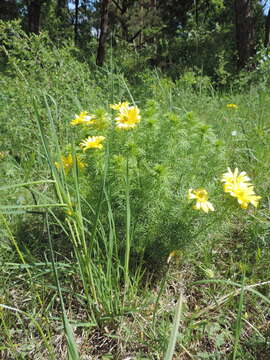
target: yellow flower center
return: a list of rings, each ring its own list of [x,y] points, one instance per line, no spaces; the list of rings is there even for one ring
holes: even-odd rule
[[[203,189],[199,189],[199,190],[194,191],[196,198],[199,202],[206,202],[208,199],[208,195],[207,191]]]

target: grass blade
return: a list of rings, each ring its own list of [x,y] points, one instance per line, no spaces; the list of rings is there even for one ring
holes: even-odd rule
[[[49,243],[51,255],[53,271],[54,273],[56,284],[60,300],[64,329],[67,341],[69,358],[71,360],[78,360],[80,359],[73,333],[72,329],[67,317],[66,313],[61,289],[59,280],[55,263],[53,250],[51,237],[48,218],[48,213],[46,213],[46,223],[48,234]]]
[[[244,285],[245,278],[243,277],[241,289],[239,302],[238,311],[236,322],[235,336],[235,340],[233,352],[233,360],[235,360],[236,359],[239,342],[240,338],[241,328],[242,321],[241,320],[243,307],[244,293],[245,288]]]
[[[183,297],[182,292],[179,297],[178,301],[176,305],[176,309],[174,318],[173,325],[171,333],[169,340],[169,342],[164,359],[165,360],[172,360],[175,348],[180,322],[181,315],[182,313]]]

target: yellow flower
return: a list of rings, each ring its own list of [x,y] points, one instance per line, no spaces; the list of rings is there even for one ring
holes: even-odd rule
[[[195,199],[196,201],[196,203],[194,207],[197,210],[201,210],[207,213],[210,211],[214,211],[214,208],[212,204],[208,201],[208,194],[206,190],[204,189],[196,189],[198,190],[189,189],[188,194],[188,199],[190,200]]]
[[[75,119],[74,119],[69,123],[73,126],[80,125],[78,124],[83,124],[88,126],[89,125],[95,124],[95,115],[91,115],[86,111],[82,111],[79,115],[75,115]]]
[[[77,156],[76,159],[78,168],[82,170],[85,168],[86,164],[82,161],[80,156]]]
[[[232,104],[227,104],[227,108],[232,109],[238,109],[238,106],[236,104],[230,103]]]
[[[56,167],[59,169],[60,169],[62,165],[66,175],[69,172],[73,165],[73,159],[72,154],[70,154],[66,156],[61,156],[61,163],[55,162]],[[76,158],[77,162],[78,168],[83,169],[85,166],[85,164],[82,160],[81,162],[81,158],[79,156]]]
[[[115,118],[116,122],[116,127],[120,129],[124,129],[127,130],[133,128],[139,123],[141,119],[140,112],[139,108],[136,106],[130,106],[128,102],[121,102],[117,104],[110,105],[111,109],[118,110],[118,116]]]
[[[139,115],[140,111],[138,107],[136,106],[131,106],[125,105],[127,106],[122,106],[119,111],[119,113],[115,120],[116,120],[116,127],[120,129],[124,129],[126,130],[134,128],[140,121],[141,120],[141,116]]]
[[[252,185],[244,184],[246,183],[242,183],[237,185],[236,185],[234,189],[230,194],[232,196],[237,198],[238,202],[243,209],[247,209],[247,208],[250,202],[254,207],[258,207],[258,202],[261,197],[256,195],[254,191],[254,187]]]
[[[247,209],[249,203],[250,203],[257,208],[258,202],[261,197],[256,195],[254,191],[254,186],[250,183],[250,179],[244,171],[240,173],[237,167],[233,173],[229,167],[228,172],[224,174],[221,180],[224,184],[224,192],[229,193],[233,197],[237,198],[238,202],[242,208]]]
[[[129,103],[127,102],[122,102],[121,104],[121,102],[117,104],[111,104],[110,107],[111,108],[114,110],[119,110],[123,107],[129,106]]]
[[[221,181],[224,182],[224,190],[225,192],[229,192],[232,191],[232,190],[236,184],[247,183],[249,183],[250,179],[247,175],[246,172],[239,172],[238,168],[235,169],[233,173],[230,168],[228,168],[228,172],[223,174]]]
[[[103,147],[104,146],[100,143],[105,140],[105,137],[103,136],[89,136],[88,138],[84,140],[80,143],[80,147],[82,148],[84,152],[89,149],[93,148],[102,149]]]

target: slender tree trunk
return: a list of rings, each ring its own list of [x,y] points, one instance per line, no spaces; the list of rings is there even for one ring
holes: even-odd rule
[[[254,19],[252,15],[252,3],[251,5],[252,0],[235,0],[235,22],[236,40],[236,44],[238,55],[238,68],[240,69],[244,67],[248,62],[249,58],[255,54],[255,26]]]
[[[75,0],[75,16],[74,33],[74,40],[76,46],[78,43],[78,14],[79,4],[79,0]]]
[[[109,7],[111,0],[103,0],[101,6],[101,14],[100,29],[99,44],[97,54],[96,63],[98,66],[102,66],[105,58],[106,42],[107,35],[108,31],[108,17]]]
[[[270,8],[266,17],[265,26],[265,35],[264,46],[267,47],[270,45]]]
[[[41,6],[42,0],[29,0],[27,1],[28,21],[28,31],[31,33],[39,34],[40,28],[40,20]]]
[[[157,0],[151,0],[151,5],[152,11],[154,15],[155,21],[156,23],[157,7]],[[155,34],[152,39],[152,43],[154,44],[154,52],[155,56],[158,56],[157,47],[157,37]]]

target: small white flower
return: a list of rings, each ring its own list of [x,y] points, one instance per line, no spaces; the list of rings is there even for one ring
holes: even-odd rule
[[[232,136],[237,136],[237,131],[235,130],[234,129],[231,133]]]

